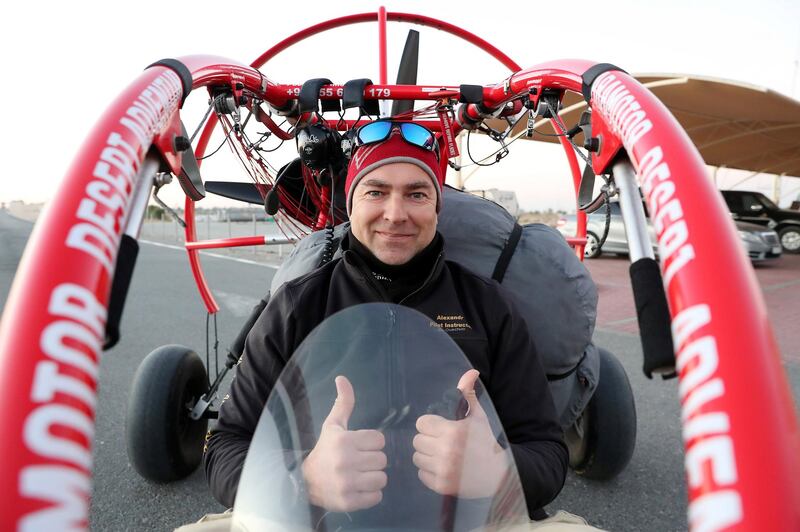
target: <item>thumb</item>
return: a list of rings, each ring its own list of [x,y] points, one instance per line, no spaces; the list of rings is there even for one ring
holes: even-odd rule
[[[336,377],[335,382],[337,393],[337,397],[333,406],[328,416],[325,421],[325,425],[334,425],[340,427],[346,431],[348,427],[348,422],[354,408],[355,402],[354,391],[351,383],[346,377],[341,375]]]
[[[483,414],[483,410],[478,400],[475,390],[475,386],[480,374],[478,370],[474,369],[469,369],[459,380],[457,387],[462,393],[469,404],[470,409],[470,413],[479,413]]]

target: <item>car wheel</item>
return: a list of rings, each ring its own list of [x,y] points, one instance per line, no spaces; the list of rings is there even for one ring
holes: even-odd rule
[[[779,231],[780,242],[785,252],[792,253],[800,253],[800,227],[791,226],[784,228]]]
[[[586,244],[584,250],[584,254],[585,258],[594,258],[598,257],[601,253],[601,249],[597,235],[592,232],[587,232],[586,239],[587,239]]]
[[[208,390],[206,370],[199,356],[190,348],[178,345],[166,345],[154,350],[143,360],[134,377],[127,412],[127,451],[131,464],[142,477],[159,482],[168,482],[184,478],[194,471],[200,463],[208,420],[204,418],[194,420],[190,418],[191,407]]]

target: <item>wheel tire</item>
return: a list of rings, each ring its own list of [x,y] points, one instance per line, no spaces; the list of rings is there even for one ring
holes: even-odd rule
[[[636,413],[633,393],[626,373],[622,365],[613,354],[601,348],[599,352],[600,358],[600,369],[597,387],[583,414],[583,437],[586,438],[585,454],[574,468],[577,473],[587,478],[595,480],[610,480],[619,474],[628,464],[634,451],[636,436]]]
[[[602,251],[599,242],[599,238],[593,232],[589,231],[586,235],[587,240],[586,245],[584,249],[584,258],[595,258],[601,255]]]
[[[784,251],[788,253],[793,253],[795,254],[800,253],[800,227],[791,226],[783,228],[779,232],[779,238]]]
[[[208,419],[192,420],[189,416],[190,410],[198,398],[207,391],[207,372],[199,356],[190,348],[178,345],[166,345],[156,349],[143,360],[134,377],[128,404],[126,425],[128,458],[141,477],[158,482],[168,482],[184,478],[193,472],[200,463]]]

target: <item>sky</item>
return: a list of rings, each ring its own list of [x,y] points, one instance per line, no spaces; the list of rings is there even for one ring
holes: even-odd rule
[[[543,3],[508,1],[486,4],[502,6],[495,10],[452,7],[456,4],[434,3],[428,0],[273,3],[191,2],[139,0],[127,3],[82,1],[50,2],[31,0],[6,5],[0,25],[0,51],[3,71],[0,96],[5,112],[0,137],[0,203],[18,199],[30,203],[54,199],[66,171],[89,132],[111,101],[149,64],[159,59],[194,54],[215,54],[248,63],[278,41],[314,23],[344,15],[377,10],[383,4],[390,11],[420,13],[461,26],[494,44],[525,67],[556,59],[577,58],[613,63],[632,73],[672,73],[702,75],[751,83],[800,99],[800,3],[796,0],[651,2],[619,0],[559,3],[561,11]],[[284,52],[261,69],[266,76],[281,83],[300,83],[312,77],[329,77],[337,83],[360,77],[378,78],[377,24],[364,24],[326,33]],[[514,190],[523,209],[569,209],[574,203],[570,177],[561,147],[534,142],[517,142],[502,163],[476,173],[465,183],[470,189],[495,188]],[[421,28],[420,83],[443,85],[498,83],[510,72],[475,47],[437,30]],[[203,176],[210,180],[248,180],[225,151],[203,163]],[[393,81],[409,25],[389,24],[389,78]],[[206,95],[192,93],[182,115],[191,132],[206,109]],[[718,182],[722,189],[733,186],[748,174],[722,171]],[[182,193],[175,182],[162,193],[168,204],[183,205]],[[799,179],[784,179],[784,204],[800,191]],[[289,142],[276,153],[275,166],[281,166],[295,155]],[[771,190],[771,179],[753,179],[737,186]],[[480,139],[472,144],[473,155],[486,155],[494,149]],[[222,205],[225,201],[208,196],[197,207]]]

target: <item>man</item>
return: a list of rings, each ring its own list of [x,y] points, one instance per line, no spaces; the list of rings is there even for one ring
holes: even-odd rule
[[[232,507],[247,448],[267,397],[294,350],[321,320],[347,307],[368,302],[393,302],[413,308],[434,319],[439,315],[461,316],[471,326],[449,332],[475,369],[464,374],[458,384],[472,410],[465,420],[453,421],[429,414],[417,419],[413,461],[422,485],[437,493],[469,499],[489,496],[501,481],[508,467],[499,457],[503,455],[474,396],[479,376],[494,404],[505,430],[532,517],[544,517],[540,509],[558,494],[564,482],[568,459],[547,382],[524,321],[500,286],[444,259],[442,237],[436,232],[437,214],[441,208],[443,176],[434,137],[421,126],[381,121],[362,128],[348,170],[345,186],[351,229],[342,244],[344,256],[276,290],[248,337],[243,356],[229,395],[220,408],[219,422],[206,441],[205,466],[212,493],[222,504]],[[314,447],[302,463],[301,469],[311,503],[330,511],[350,511],[371,508],[380,502],[387,481],[383,434],[375,430],[348,432],[342,420],[352,408],[354,391],[348,379],[336,377],[337,399]],[[468,425],[473,436],[467,444],[463,427]],[[342,463],[360,466],[333,467]]]

